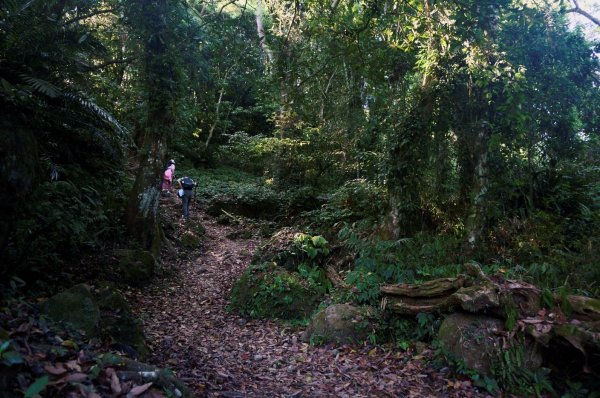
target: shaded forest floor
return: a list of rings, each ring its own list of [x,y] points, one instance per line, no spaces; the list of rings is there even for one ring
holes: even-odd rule
[[[234,283],[250,263],[253,252],[260,243],[257,239],[228,239],[237,227],[219,224],[194,202],[190,220],[186,223],[179,218],[180,204],[178,198],[163,200],[163,210],[176,226],[171,238],[177,253],[164,253],[162,261],[167,272],[148,287],[129,291],[129,300],[143,322],[151,353],[149,361],[157,365],[170,368],[200,396],[219,397],[304,397],[327,396],[350,397],[385,396],[395,397],[486,396],[473,388],[469,380],[459,381],[450,378],[446,369],[438,370],[428,364],[433,352],[427,349],[418,354],[379,346],[332,346],[315,347],[300,341],[301,327],[265,320],[246,319],[227,311],[229,293]],[[195,251],[182,246],[178,238],[187,230],[196,228],[199,222],[206,230],[201,247]]]

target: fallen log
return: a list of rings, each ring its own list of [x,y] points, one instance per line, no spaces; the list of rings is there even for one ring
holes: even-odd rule
[[[499,308],[499,298],[497,293],[492,286],[485,285],[477,286],[462,287],[451,293],[435,296],[418,296],[420,293],[417,288],[409,292],[415,296],[404,296],[386,293],[386,303],[383,307],[400,314],[407,315],[414,315],[421,313],[446,312],[459,309],[474,313],[491,309]],[[421,294],[429,294],[431,286]],[[382,286],[382,292],[385,292]],[[390,288],[385,290],[389,292]]]
[[[600,300],[582,296],[555,297],[555,308],[542,309],[541,298],[541,290],[535,286],[521,281],[490,279],[476,264],[470,263],[464,267],[468,275],[461,275],[455,278],[442,278],[418,284],[381,285],[380,290],[382,297],[382,309],[402,315],[416,315],[420,313],[446,313],[465,312],[487,316],[491,315],[504,320],[513,329],[509,332],[522,332],[549,350],[561,350],[566,349],[581,353],[586,363],[585,368],[600,374],[600,364],[594,359],[600,357]],[[561,309],[560,303],[566,304],[569,309],[567,316]]]
[[[380,291],[385,294],[397,296],[418,297],[435,297],[444,296],[452,293],[464,286],[466,279],[463,275],[456,278],[448,278],[438,279],[426,282],[419,285],[402,284],[390,285],[382,285]]]
[[[455,278],[441,278],[418,284],[381,285],[380,291],[385,299],[385,307],[394,312],[407,315],[413,315],[423,312],[447,312],[453,309],[461,309],[470,313],[485,312],[492,312],[500,315],[509,308],[517,311],[520,316],[531,316],[537,313],[541,306],[541,296],[540,289],[527,283],[514,281],[506,281],[502,283],[496,283],[484,274],[480,267],[470,262],[465,267],[468,275],[460,275]]]
[[[567,296],[567,302],[568,302],[574,317],[580,320],[585,321],[600,321],[600,300],[587,297],[583,296]]]

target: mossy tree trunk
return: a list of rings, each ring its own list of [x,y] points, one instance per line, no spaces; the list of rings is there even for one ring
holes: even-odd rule
[[[141,244],[144,249],[151,249],[155,254],[159,251],[161,233],[158,221],[158,209],[162,167],[166,159],[168,144],[173,134],[176,119],[173,113],[177,83],[175,68],[175,58],[170,49],[173,39],[168,20],[171,6],[167,0],[151,1],[133,1],[129,3],[128,15],[135,31],[145,38],[144,43],[143,83],[146,94],[147,116],[140,135],[136,177],[129,199],[126,219],[128,230]]]

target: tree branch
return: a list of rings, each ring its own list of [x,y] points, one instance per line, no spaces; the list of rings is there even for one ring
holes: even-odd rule
[[[576,0],[572,0],[574,7],[570,9],[565,11],[565,13],[576,13],[583,16],[598,26],[600,26],[600,19],[597,18],[590,14],[586,11],[580,8],[578,3]]]
[[[283,44],[287,46],[289,39],[290,34],[297,15],[298,7],[297,3],[295,1],[295,4],[294,13],[287,32],[286,37]]]
[[[64,22],[63,26],[66,26],[73,23],[98,15],[109,13],[113,13],[117,11],[117,9],[109,9],[105,10],[101,10],[88,14],[82,15],[66,21]]]

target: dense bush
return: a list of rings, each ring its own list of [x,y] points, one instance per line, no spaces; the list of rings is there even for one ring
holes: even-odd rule
[[[26,205],[20,212],[14,231],[9,240],[4,256],[4,267],[13,264],[12,271],[20,271],[27,270],[29,277],[33,276],[32,271],[47,273],[56,272],[58,266],[78,258],[86,253],[104,248],[109,240],[113,242],[123,235],[121,221],[126,197],[125,190],[118,184],[119,180],[94,180],[84,172],[77,181],[49,181],[41,183],[27,199]],[[83,185],[82,181],[87,181],[95,185]]]
[[[239,312],[243,315],[260,318],[273,318],[301,320],[308,317],[315,309],[320,301],[322,294],[312,280],[304,278],[296,272],[290,272],[271,263],[263,263],[249,267],[237,282],[232,290],[230,308]]]

